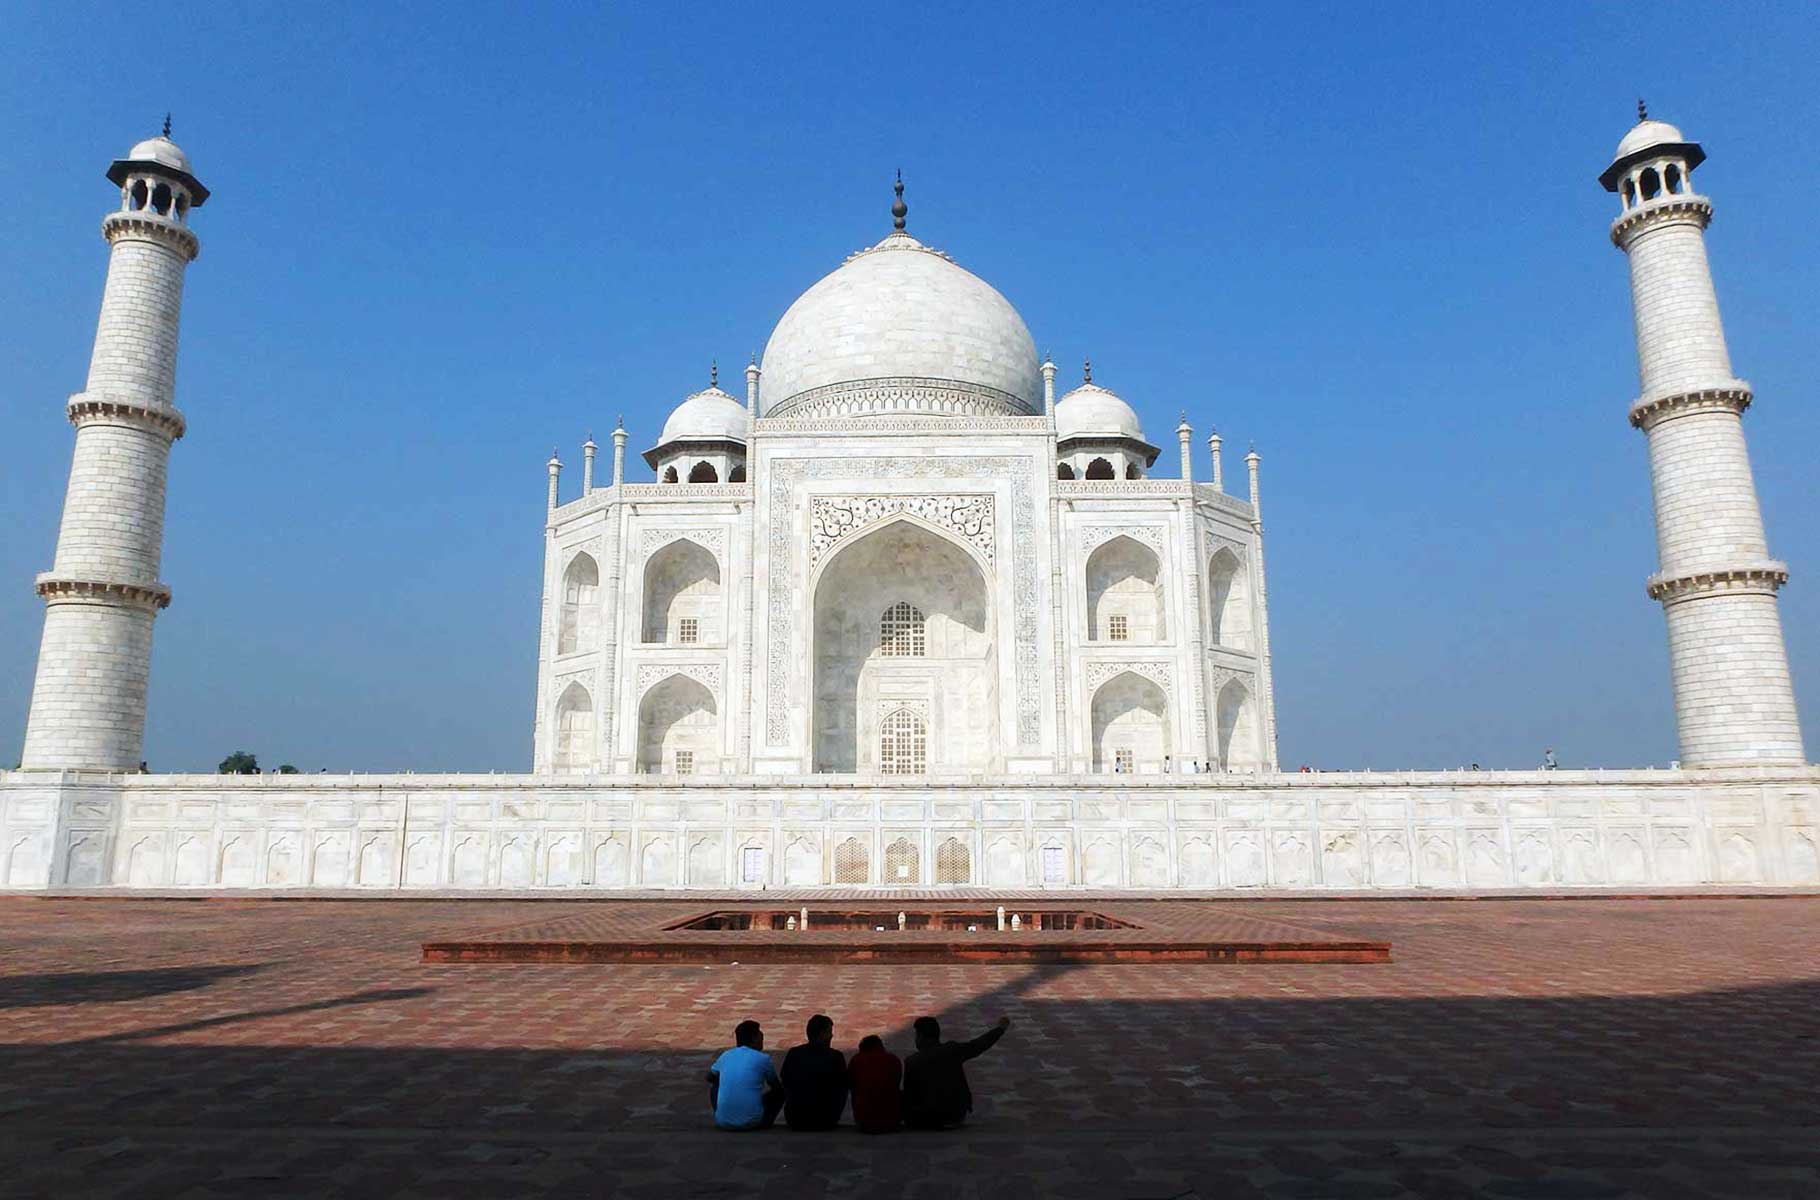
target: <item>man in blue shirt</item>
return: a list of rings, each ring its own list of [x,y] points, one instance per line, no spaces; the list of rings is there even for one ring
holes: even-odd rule
[[[741,1021],[734,1031],[735,1046],[721,1054],[708,1070],[709,1098],[718,1128],[739,1131],[771,1128],[784,1104],[785,1092],[770,1058],[763,1050],[764,1040],[760,1024],[752,1020]]]

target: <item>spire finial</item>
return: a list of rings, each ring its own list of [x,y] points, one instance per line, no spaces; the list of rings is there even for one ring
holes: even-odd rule
[[[171,133],[171,114],[168,110],[164,119],[162,131],[162,136],[168,139]]]
[[[904,188],[900,167],[897,172],[893,190],[895,197],[891,210],[894,221],[894,229],[899,232],[905,231],[906,227],[907,206],[903,200]]]
[[[623,424],[623,413],[616,418],[616,431],[622,431],[624,427]]]
[[[1637,104],[1638,119],[1640,123],[1648,120],[1647,108],[1644,99],[1639,96]]]
[[[1084,384],[1092,384],[1092,366],[1090,358],[1085,358],[1083,365]]]
[[[710,387],[718,387],[718,372],[717,359],[711,359],[711,364]]]

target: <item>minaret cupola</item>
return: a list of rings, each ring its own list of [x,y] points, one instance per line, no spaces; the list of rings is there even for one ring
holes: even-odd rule
[[[210,192],[192,173],[189,158],[170,138],[171,124],[167,113],[161,134],[135,144],[126,157],[113,161],[107,172],[107,178],[121,188],[122,211],[149,212],[182,224],[187,223],[188,209],[205,204]]]

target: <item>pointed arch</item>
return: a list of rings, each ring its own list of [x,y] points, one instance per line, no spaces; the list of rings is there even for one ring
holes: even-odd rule
[[[705,460],[696,463],[689,472],[688,483],[719,483],[719,476],[713,464]]]
[[[1171,750],[1167,696],[1157,683],[1132,671],[1124,671],[1106,681],[1093,696],[1091,707],[1093,770],[1104,773],[1129,770],[1140,773],[1157,773]]]
[[[1094,641],[1117,640],[1149,645],[1166,640],[1161,561],[1155,551],[1130,536],[1120,535],[1103,543],[1090,554],[1085,568],[1087,595],[1088,637]]]
[[[1221,769],[1228,771],[1256,771],[1262,769],[1263,759],[1255,702],[1250,690],[1239,678],[1228,681],[1219,691],[1216,704],[1217,747]]]
[[[747,481],[746,465],[742,462],[734,465],[729,472],[727,482],[732,483],[743,483]]]
[[[955,837],[949,837],[943,841],[937,849],[935,883],[940,884],[967,884],[971,882],[971,852],[966,843]]]
[[[1245,565],[1230,547],[1220,547],[1209,560],[1208,576],[1209,580],[1210,640],[1212,644],[1247,651],[1252,649],[1249,580]]]
[[[1075,479],[1075,474],[1072,466],[1066,462],[1058,463],[1057,472],[1057,480],[1071,481]]]
[[[907,514],[894,516],[845,539],[821,562],[810,580],[814,618],[810,648],[812,761],[814,771],[848,773],[912,769],[896,752],[918,739],[906,724],[918,723],[927,770],[993,770],[998,756],[998,672],[988,579],[991,567],[975,549],[950,533]],[[885,738],[885,721],[895,722],[891,738]],[[890,750],[893,766],[887,767],[880,752]]]
[[[1125,478],[1129,480],[1136,480],[1142,477],[1140,469],[1136,462],[1128,462],[1125,471]]]
[[[673,464],[665,469],[661,478],[662,483],[673,484],[679,482],[679,476],[676,467]]]
[[[553,767],[559,771],[582,771],[594,768],[598,762],[598,748],[595,738],[595,711],[590,691],[579,681],[573,681],[562,691],[554,711]]]
[[[562,579],[557,653],[564,654],[598,649],[600,608],[599,601],[599,566],[593,556],[584,552],[575,555],[565,570]]]
[[[1088,480],[1112,480],[1117,477],[1110,461],[1102,456],[1092,460],[1087,467],[1084,478]]]
[[[643,576],[642,640],[647,643],[717,643],[723,639],[723,595],[721,567],[712,552],[689,538],[678,538],[661,547],[646,560]],[[684,636],[691,627],[694,631],[693,639]],[[684,620],[693,620],[694,626],[685,628]]]
[[[888,713],[881,722],[878,768],[881,774],[902,775],[919,775],[927,773],[928,725],[921,716],[907,707],[899,707]]]
[[[681,774],[712,773],[719,760],[719,714],[714,695],[699,680],[674,673],[652,687],[640,698],[638,725],[638,771],[649,774]]]
[[[893,885],[912,886],[920,883],[920,854],[915,844],[908,837],[899,837],[887,847],[884,861],[885,871],[884,883]]]
[[[866,845],[857,837],[848,837],[836,847],[834,856],[835,884],[864,884],[870,882],[869,867],[869,855]]]

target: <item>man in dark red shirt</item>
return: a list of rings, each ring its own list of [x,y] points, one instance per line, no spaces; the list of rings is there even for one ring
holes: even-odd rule
[[[895,1131],[900,1123],[899,1087],[902,1076],[902,1060],[887,1050],[879,1036],[869,1035],[861,1041],[858,1051],[847,1066],[854,1125],[866,1133],[886,1133]]]
[[[939,1024],[934,1017],[924,1016],[914,1021],[916,1048],[904,1065],[903,1120],[912,1129],[941,1129],[961,1126],[974,1106],[963,1064],[992,1047],[1010,1026],[1009,1017],[1001,1017],[993,1028],[969,1042],[941,1042]]]

